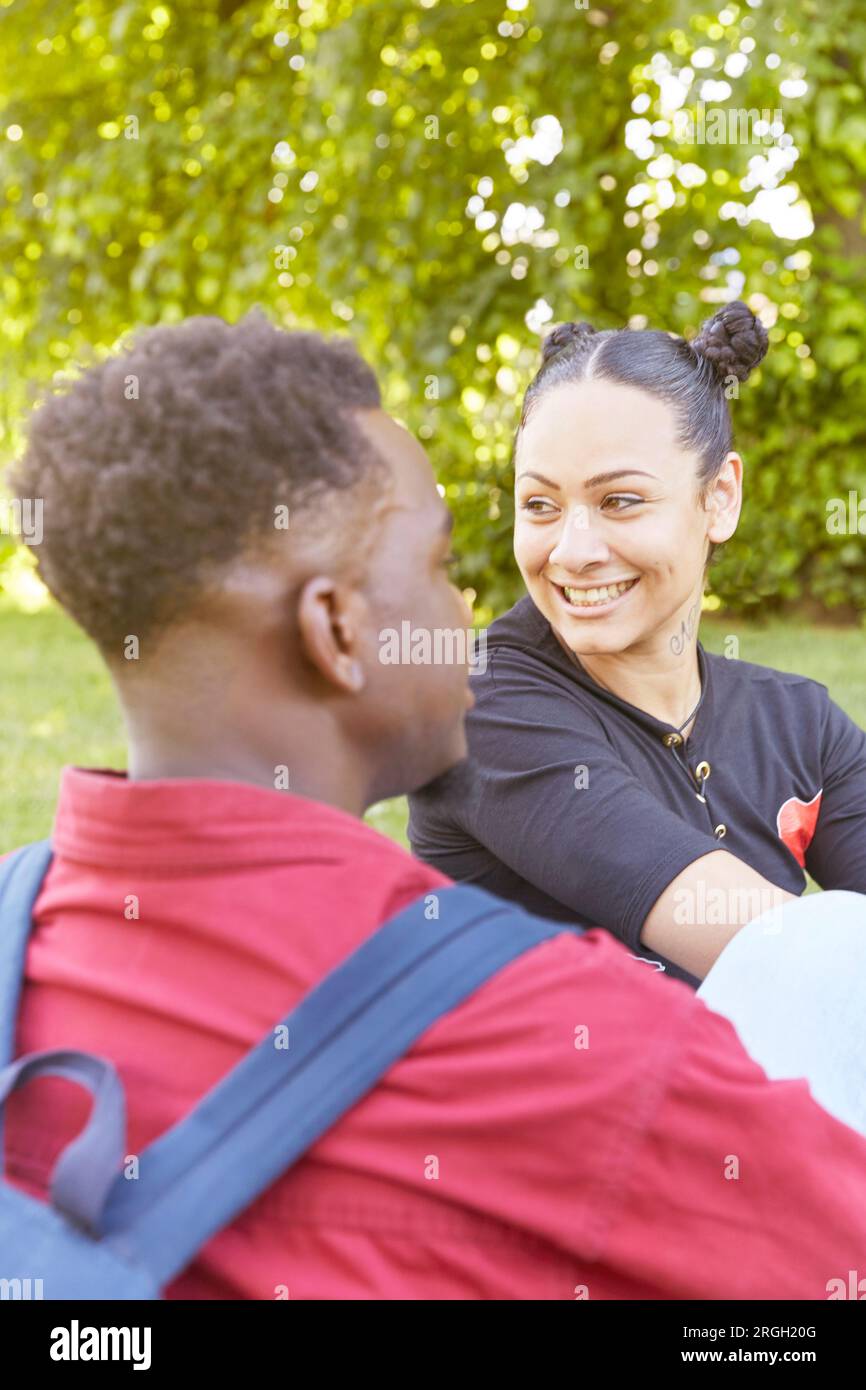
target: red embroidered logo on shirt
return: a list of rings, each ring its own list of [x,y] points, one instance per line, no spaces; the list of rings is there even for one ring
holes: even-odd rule
[[[777,828],[780,837],[801,867],[805,867],[805,855],[815,833],[822,797],[822,789],[807,803],[796,797],[789,798],[781,807],[777,816]]]

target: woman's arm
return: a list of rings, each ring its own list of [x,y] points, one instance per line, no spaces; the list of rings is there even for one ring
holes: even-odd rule
[[[700,979],[704,978],[724,948],[740,928],[764,913],[773,912],[796,896],[773,885],[748,865],[726,851],[716,850],[693,862],[664,890],[647,916],[641,935],[643,945],[665,956]],[[768,930],[779,930],[779,924],[769,917]]]

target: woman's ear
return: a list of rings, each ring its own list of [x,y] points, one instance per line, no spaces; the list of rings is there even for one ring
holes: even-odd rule
[[[707,538],[713,544],[717,545],[729,540],[736,530],[741,510],[743,465],[741,457],[732,451],[727,454],[720,470],[705,492],[704,507],[709,515]]]
[[[300,642],[303,653],[325,680],[349,693],[359,693],[367,683],[361,655],[359,616],[357,609],[361,600],[357,592],[327,576],[316,576],[305,583],[298,598],[297,617]]]

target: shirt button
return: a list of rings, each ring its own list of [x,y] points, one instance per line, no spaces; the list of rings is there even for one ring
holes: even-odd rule
[[[665,746],[669,748],[672,748],[681,746],[683,742],[682,736],[678,733],[675,732],[664,735],[662,741]]]
[[[723,824],[718,824],[713,831],[716,838],[721,839],[726,835],[726,826]]]

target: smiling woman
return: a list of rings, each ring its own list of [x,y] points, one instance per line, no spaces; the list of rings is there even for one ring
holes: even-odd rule
[[[691,343],[661,331],[595,330],[585,323],[560,325],[545,341],[542,366],[526,394],[515,446],[516,506],[514,553],[528,593],[488,634],[488,670],[473,682],[477,702],[468,719],[468,760],[412,798],[409,834],[415,853],[457,879],[471,880],[551,918],[607,927],[639,955],[696,986],[737,931],[760,912],[805,891],[805,868],[822,887],[866,892],[866,737],[816,682],[706,653],[697,639],[706,574],[714,549],[734,535],[742,506],[743,462],[733,446],[728,400],[766,351],[767,333],[743,302],[721,308]]]
[[[542,367],[526,395],[517,437],[516,558],[531,597],[571,649],[585,655],[621,652],[664,628],[667,641],[680,642],[694,630],[705,568],[716,545],[733,535],[740,511],[742,464],[732,445],[726,390],[745,378],[766,352],[767,332],[744,304],[729,305],[705,326],[693,345],[662,332],[595,332],[587,323],[561,325],[545,341]]]

